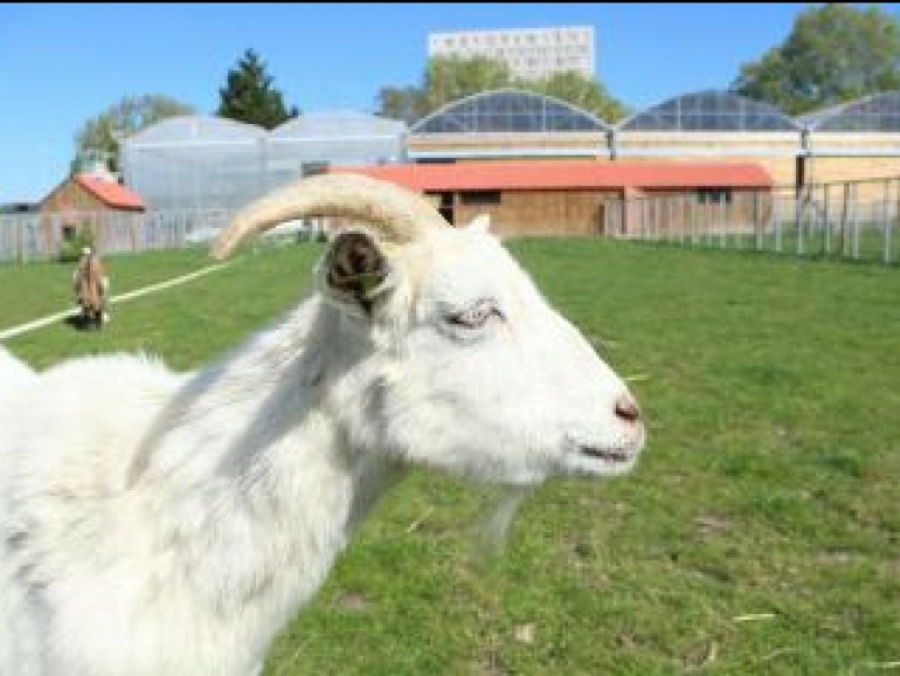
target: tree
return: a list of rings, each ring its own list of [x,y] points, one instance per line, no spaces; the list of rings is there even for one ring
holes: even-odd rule
[[[742,65],[740,74],[731,85],[732,91],[773,104],[792,115],[858,98],[865,95],[900,87],[900,23],[878,7],[858,9],[843,3],[834,3],[805,10],[796,19],[790,35],[782,44],[769,50],[758,61]]]
[[[169,117],[195,113],[193,108],[170,97],[158,95],[128,96],[84,124],[76,134],[76,157],[72,164],[73,172],[78,168],[78,158],[93,155],[104,160],[111,171],[119,171],[119,138],[135,133],[148,126]]]
[[[463,58],[456,56],[440,56],[429,59],[424,78],[425,98],[429,112],[434,111],[449,102],[484,91],[510,86],[512,77],[507,63],[482,56]]]
[[[482,56],[464,58],[455,57],[432,57],[428,62],[421,87],[408,86],[404,88],[382,88],[378,95],[379,114],[412,123],[448,103],[480,92],[508,87],[528,90],[555,97],[594,113],[611,122],[621,118],[626,110],[624,105],[612,97],[596,79],[573,72],[559,73],[542,80],[527,80],[514,78],[505,62]]]
[[[299,112],[295,105],[289,111],[284,104],[282,92],[272,87],[273,78],[266,73],[266,65],[252,49],[247,49],[235,68],[228,71],[226,86],[219,89],[220,103],[217,112],[219,116],[261,126],[267,129],[272,129],[287,120],[298,116]]]
[[[380,90],[378,96],[378,109],[380,115],[390,118],[403,121],[410,124],[428,113],[428,103],[424,92],[420,89],[413,86],[408,86],[403,88],[385,87]]]
[[[624,117],[627,112],[626,106],[611,96],[602,85],[595,79],[573,71],[567,71],[554,74],[547,78],[540,80],[524,80],[519,83],[522,88],[557,98],[596,115],[607,122],[614,123]]]

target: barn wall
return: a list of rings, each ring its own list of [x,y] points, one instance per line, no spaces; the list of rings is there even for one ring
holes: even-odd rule
[[[48,195],[40,204],[42,249],[45,255],[53,256],[64,240],[64,230],[74,228],[75,232],[87,231],[96,234],[97,226],[97,213],[108,208],[103,202],[72,179],[68,179]]]
[[[106,210],[108,208],[97,198],[73,180],[67,180],[42,201],[40,208],[41,213],[51,213]]]
[[[607,201],[620,197],[621,191],[580,190],[536,191],[502,191],[500,204],[491,205],[477,204],[466,204],[461,194],[455,194],[455,223],[465,224],[481,212],[491,215],[492,231],[503,235],[601,234],[604,221],[603,209]]]
[[[896,133],[814,132],[811,139],[812,155],[807,159],[809,180],[816,183],[888,178],[900,176],[900,139]],[[880,200],[885,187],[876,181],[858,186],[858,198],[864,201]]]

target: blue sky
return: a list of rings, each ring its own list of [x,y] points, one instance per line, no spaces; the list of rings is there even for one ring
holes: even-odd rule
[[[810,3],[753,4],[485,3],[201,4],[0,4],[0,82],[3,88],[0,129],[0,202],[38,200],[64,178],[74,151],[74,136],[83,123],[130,94],[160,93],[174,97],[208,114],[214,111],[228,71],[248,46],[257,50],[287,101],[305,111],[348,108],[374,112],[377,93],[382,86],[420,85],[426,60],[426,43],[428,32],[572,25],[594,26],[598,77],[615,97],[638,109],[693,90],[728,87],[741,66],[787,38],[797,13]],[[900,4],[879,4],[889,12],[900,17]]]

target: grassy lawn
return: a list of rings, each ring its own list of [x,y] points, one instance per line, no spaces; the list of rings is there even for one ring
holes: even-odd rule
[[[524,504],[499,555],[481,542],[476,533],[501,495],[494,489],[467,486],[451,478],[414,473],[381,503],[348,549],[316,599],[281,636],[270,654],[266,674],[725,674],[861,674],[900,670],[900,300],[900,270],[891,267],[597,240],[519,240],[509,245],[554,304],[577,324],[618,372],[629,377],[649,422],[649,446],[633,475],[606,482],[556,480],[536,490]],[[193,367],[230,346],[296,301],[307,285],[319,246],[303,245],[244,254],[228,269],[114,309],[114,322],[101,333],[78,334],[61,324],[7,341],[9,349],[39,366],[66,356],[115,349],[136,349],[159,353],[177,368]],[[0,267],[0,306],[9,309],[0,328],[66,306],[69,267],[46,265]],[[201,250],[111,260],[116,293],[209,264]]]
[[[726,233],[672,234],[661,233],[657,235],[659,242],[668,240],[670,243],[688,247],[714,249],[731,249],[766,252],[788,256],[798,255],[814,259],[848,260],[884,263],[896,265],[900,262],[900,230],[893,223],[894,230],[885,237],[885,233],[876,224],[862,224],[856,238],[849,226],[846,233],[834,232],[827,234],[821,229],[805,230],[802,239],[798,236],[795,226],[787,225],[778,233],[770,228],[763,234]]]
[[[28,264],[0,263],[0,298],[3,304],[3,311],[0,317],[0,330],[46,315],[57,313],[73,306],[72,275],[77,263],[37,262]],[[175,251],[152,251],[139,256],[128,255],[104,256],[103,261],[111,278],[112,294],[116,295],[201,268],[212,263],[206,250],[198,247]]]

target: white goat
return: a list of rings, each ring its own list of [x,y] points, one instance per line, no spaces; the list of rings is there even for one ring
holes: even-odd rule
[[[519,266],[481,225],[451,229],[423,198],[394,185],[355,175],[330,174],[305,179],[248,207],[218,239],[213,252],[222,258],[245,238],[285,220],[313,215],[342,216],[371,226],[337,234],[318,269],[318,291],[285,318],[207,368],[180,376],[153,360],[131,356],[85,357],[18,380],[0,413],[0,675],[245,675],[259,669],[273,636],[315,592],[356,525],[405,466],[419,464],[505,484],[535,484],[552,475],[615,475],[630,470],[644,444],[644,429],[634,398],[576,330],[547,305]],[[6,356],[1,368],[29,373]]]
[[[0,349],[0,391],[8,390],[14,392],[17,387],[32,380],[36,376],[36,372],[1,348]]]

